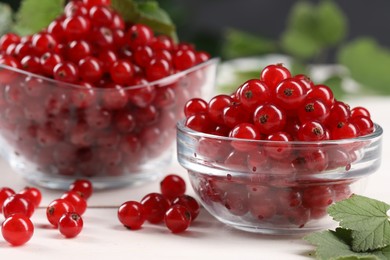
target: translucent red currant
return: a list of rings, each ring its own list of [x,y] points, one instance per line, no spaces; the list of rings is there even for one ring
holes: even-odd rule
[[[30,219],[24,214],[16,213],[6,219],[2,224],[1,228],[2,234],[5,240],[9,243],[14,246],[19,246],[24,244],[29,241],[32,237],[34,232],[34,226]]]

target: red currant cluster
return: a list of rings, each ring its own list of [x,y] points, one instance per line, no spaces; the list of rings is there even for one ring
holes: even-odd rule
[[[179,233],[185,231],[196,218],[198,216],[200,209],[198,202],[192,197],[185,194],[186,186],[184,181],[180,176],[173,174],[167,176],[160,182],[161,193],[150,193],[144,196],[140,202],[134,201],[128,201],[123,203],[118,210],[118,219],[123,225],[129,229],[134,230],[140,229],[146,220],[153,224],[158,224],[164,221],[168,229],[173,233]]]
[[[195,150],[195,157],[230,173],[225,176],[203,174],[190,170],[190,175],[196,191],[204,202],[211,207],[220,209],[232,218],[239,216],[249,222],[278,224],[302,227],[311,219],[318,219],[326,215],[326,209],[332,202],[348,197],[351,193],[349,185],[354,181],[343,179],[341,174],[336,180],[321,179],[317,174],[338,169],[347,172],[351,167],[351,163],[359,159],[362,142],[342,142],[330,141],[322,146],[321,142],[330,140],[349,139],[369,134],[374,131],[374,125],[367,109],[360,107],[350,108],[347,104],[335,99],[331,89],[324,85],[315,85],[310,79],[303,75],[292,76],[289,70],[281,65],[268,65],[261,71],[259,79],[249,79],[230,95],[217,95],[207,102],[199,98],[192,99],[187,102],[184,109],[186,116],[185,125],[194,130],[209,134],[199,138]]]
[[[35,209],[39,207],[42,197],[40,190],[33,187],[27,187],[18,193],[16,193],[10,188],[4,187],[0,189],[0,209],[6,219],[2,224],[2,234],[5,240],[12,245],[16,246],[24,244],[30,240],[34,232],[34,225],[30,219],[33,214]],[[85,211],[87,206],[86,199],[92,194],[92,186],[90,182],[86,180],[76,180],[70,187],[68,192],[64,193],[61,198],[53,201],[47,208],[47,217],[49,222],[59,230],[61,234],[68,238],[75,237],[80,233],[83,226],[83,222],[81,216]]]
[[[38,165],[40,170],[52,174],[85,176],[106,175],[115,176],[122,175],[127,168],[134,172],[144,161],[159,156],[173,142],[175,134],[174,129],[176,119],[182,115],[182,106],[189,97],[199,93],[206,80],[206,71],[202,69],[190,71],[166,82],[149,83],[180,72],[209,59],[209,55],[202,51],[197,51],[193,45],[186,43],[175,43],[170,37],[163,35],[155,35],[149,26],[141,24],[126,24],[121,16],[111,8],[108,0],[73,0],[66,4],[63,15],[51,22],[49,26],[36,34],[22,37],[9,33],[0,38],[0,64],[27,71],[34,74],[24,74],[6,67],[0,68],[0,99],[1,117],[0,132],[15,149],[15,153]],[[72,86],[65,83],[71,83],[78,86]]]
[[[250,79],[243,84],[231,95],[217,95],[208,102],[198,98],[189,100],[185,106],[186,126],[198,131],[222,136],[258,140],[283,141],[314,141],[344,139],[365,135],[374,131],[374,125],[370,118],[368,110],[362,107],[350,108],[346,103],[336,100],[331,89],[325,85],[315,85],[307,76],[300,74],[292,77],[290,71],[280,64],[268,66],[261,71],[260,79]]]

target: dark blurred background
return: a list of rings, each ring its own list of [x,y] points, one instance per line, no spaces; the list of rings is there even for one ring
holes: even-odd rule
[[[186,41],[195,42],[199,48],[204,49],[210,52],[214,55],[219,55],[223,40],[224,33],[227,28],[234,28],[252,33],[276,40],[286,26],[288,14],[291,8],[298,0],[215,0],[159,0],[160,5],[169,12],[177,27],[179,36],[181,40]],[[339,0],[334,2],[338,4],[346,16],[349,26],[347,40],[353,39],[358,36],[369,36],[374,38],[383,46],[390,47],[390,35],[389,31],[390,19],[390,0],[377,0],[373,1],[359,0]],[[7,2],[15,9],[19,7],[20,0],[0,0],[2,2]],[[311,0],[310,2],[316,3],[319,1]]]

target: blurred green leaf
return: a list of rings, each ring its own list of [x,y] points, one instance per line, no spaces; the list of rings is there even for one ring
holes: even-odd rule
[[[312,37],[304,33],[297,31],[287,31],[282,35],[281,42],[282,46],[285,51],[289,54],[296,57],[304,59],[308,59],[318,54],[321,49],[321,45]]]
[[[380,46],[374,39],[366,38],[361,38],[345,45],[338,53],[338,62],[348,68],[353,79],[354,79],[364,86],[370,92],[380,94],[390,94],[390,75],[389,71],[390,65],[390,51]]]
[[[159,7],[158,2],[154,1],[143,2],[138,4],[138,8],[140,12],[140,16],[137,22],[145,24],[151,27],[153,30],[155,32],[163,34],[168,35],[177,42],[178,38],[176,32],[176,28],[167,12]]]
[[[333,2],[329,0],[325,0],[316,5],[314,5],[306,1],[301,1],[294,5],[288,18],[287,27],[281,38],[281,43],[284,50],[291,55],[299,58],[308,60],[318,55],[326,49],[339,43],[345,38],[347,25],[344,15],[339,7]]]
[[[111,4],[115,10],[116,10],[124,17],[125,21],[135,23],[141,23],[150,26],[154,32],[164,34],[169,36],[177,42],[178,38],[176,32],[176,28],[167,12],[160,7],[157,1],[125,0],[112,0]]]
[[[318,28],[318,32],[317,34],[320,41],[327,45],[335,45],[339,43],[346,37],[347,29],[347,22],[346,18],[344,14],[338,6],[332,1],[322,1],[319,5],[317,9]]]
[[[225,35],[225,41],[222,50],[222,57],[228,59],[246,56],[261,55],[261,54],[270,53],[277,51],[277,44],[275,41],[259,36],[237,30],[232,28],[226,30]]]
[[[51,20],[52,21],[63,12],[65,0],[23,0],[18,11],[16,15],[16,22],[12,29],[12,30],[21,35],[25,35],[34,33],[38,32],[50,24]]]
[[[344,97],[345,93],[345,92],[342,87],[342,77],[338,76],[333,76],[321,83],[331,88],[336,99],[340,100]]]
[[[11,7],[7,4],[3,3],[0,3],[0,35],[2,35],[10,30],[10,28],[12,24],[12,11]]]

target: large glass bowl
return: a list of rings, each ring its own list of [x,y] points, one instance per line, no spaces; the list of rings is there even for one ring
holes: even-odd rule
[[[215,58],[186,70],[148,84],[126,87],[120,90],[116,89],[89,88],[68,84],[5,66],[0,65],[0,141],[1,153],[15,171],[22,174],[28,181],[41,186],[52,188],[67,188],[72,181],[78,178],[89,178],[93,183],[95,188],[108,188],[139,183],[155,178],[164,171],[171,161],[173,153],[176,121],[184,117],[182,112],[185,102],[193,96],[209,97],[213,91],[218,59]]]
[[[382,129],[379,125],[375,125],[375,130],[372,134],[351,139],[314,142],[305,142],[295,141],[291,142],[256,140],[244,140],[201,133],[185,127],[184,121],[180,121],[177,126],[177,151],[179,163],[188,170],[190,181],[194,190],[204,207],[215,217],[222,222],[238,229],[254,232],[270,234],[294,234],[305,233],[329,227],[333,223],[326,211],[328,206],[337,201],[347,198],[353,193],[359,193],[363,192],[367,177],[379,168],[381,160]]]

